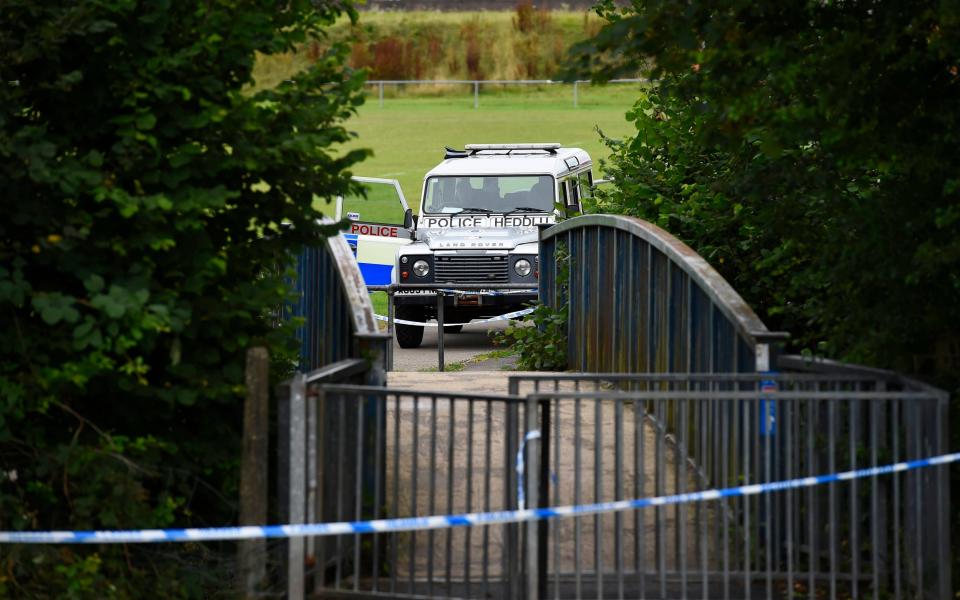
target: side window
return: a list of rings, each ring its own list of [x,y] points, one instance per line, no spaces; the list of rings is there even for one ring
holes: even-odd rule
[[[578,184],[578,180],[576,176],[572,176],[564,179],[559,182],[559,200],[557,205],[558,215],[569,218],[580,213],[579,207],[580,201],[580,192]]]
[[[590,171],[585,171],[578,174],[577,178],[579,186],[580,196],[581,199],[586,200],[593,198],[592,183],[592,176]]]
[[[577,204],[580,200],[581,196],[577,178],[573,177],[568,180],[567,179],[570,190],[569,195],[567,202],[568,206],[569,205]]]
[[[555,207],[555,212],[557,216],[561,216],[565,214],[566,206],[568,202],[568,188],[565,180],[558,180],[556,184],[557,188]]]

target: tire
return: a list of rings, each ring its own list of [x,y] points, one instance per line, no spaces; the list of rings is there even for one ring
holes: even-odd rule
[[[417,348],[421,345],[424,332],[424,328],[420,326],[413,326],[394,323],[396,340],[401,348]],[[424,322],[425,318],[424,310],[420,307],[412,306],[397,306],[395,311],[396,319]]]
[[[461,332],[463,328],[463,325],[457,325],[453,326],[444,326],[444,334],[456,334]]]

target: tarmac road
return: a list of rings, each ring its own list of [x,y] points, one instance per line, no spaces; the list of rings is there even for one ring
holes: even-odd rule
[[[490,332],[506,328],[507,322],[500,321],[489,323],[479,323],[466,325],[461,332],[456,334],[448,333],[444,335],[445,364],[465,361],[477,355],[489,352],[497,348],[491,341]],[[437,327],[427,327],[421,347],[414,349],[401,349],[394,338],[394,371],[419,371],[438,367]]]

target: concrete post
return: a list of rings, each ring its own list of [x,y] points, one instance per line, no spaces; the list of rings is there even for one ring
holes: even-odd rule
[[[240,482],[239,525],[265,525],[267,520],[269,395],[268,391],[269,377],[269,356],[265,347],[255,347],[247,350],[245,376],[246,394],[244,414]],[[243,598],[254,598],[260,588],[266,575],[266,545],[263,539],[241,541],[238,546],[240,569],[240,589]]]

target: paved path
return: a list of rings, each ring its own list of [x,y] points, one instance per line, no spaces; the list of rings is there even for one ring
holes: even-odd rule
[[[408,389],[422,391],[442,391],[446,393],[465,392],[484,394],[496,394],[505,395],[508,391],[508,378],[512,375],[518,375],[523,373],[510,371],[487,371],[437,372],[408,372],[395,371],[388,373],[387,387]]]
[[[462,399],[433,401],[413,394],[387,407],[388,455],[397,457],[396,471],[388,470],[388,490],[396,484],[401,491],[398,509],[401,516],[504,509],[504,469],[513,469],[513,459],[504,457],[505,412],[502,404],[475,403],[468,419],[468,403]],[[678,461],[673,447],[652,422],[634,415],[632,403],[621,407],[623,471],[615,477],[616,453],[614,431],[616,404],[611,401],[576,403],[568,398],[554,405],[551,439],[551,505],[591,502],[677,491]],[[620,555],[628,564],[643,563],[650,569],[659,551],[664,566],[674,567],[680,554],[687,554],[697,547],[693,525],[709,517],[710,512],[678,507],[551,522],[550,569],[570,573],[580,565],[585,571],[602,564],[607,571]],[[454,577],[482,571],[485,558],[490,576],[500,575],[505,558],[504,527],[490,527],[471,536],[464,529],[420,534],[413,545],[410,535],[403,535],[397,573],[434,579],[449,569]],[[388,387],[423,392],[442,392],[456,398],[458,394],[507,394],[509,377],[517,372],[492,371],[460,372],[389,372]],[[682,517],[686,531],[686,540],[681,548],[676,525]],[[660,478],[656,476],[658,440],[662,442]],[[488,438],[491,452],[489,458],[482,445]],[[431,495],[427,481],[435,482],[435,492]],[[619,479],[622,496],[616,493],[615,484]],[[641,467],[632,460],[643,455]],[[687,480],[692,482],[695,473],[687,472]],[[480,498],[490,498],[486,507]]]
[[[444,335],[445,364],[467,361],[476,356],[497,349],[490,337],[491,332],[501,330],[507,326],[506,322],[472,324],[465,326],[461,333]],[[436,369],[438,365],[437,327],[427,327],[425,333],[423,343],[418,349],[401,349],[394,338],[394,371],[416,371]]]

